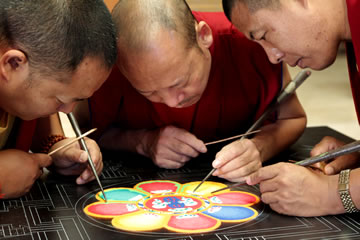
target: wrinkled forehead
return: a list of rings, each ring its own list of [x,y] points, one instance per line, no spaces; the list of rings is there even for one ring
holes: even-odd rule
[[[155,51],[144,52],[140,54],[127,55],[125,58],[120,59],[118,64],[120,69],[129,81],[138,91],[145,92],[158,91],[158,90],[170,87],[181,81],[188,72],[190,61],[190,59],[187,51],[181,51],[177,52],[177,50],[170,51],[154,50]]]

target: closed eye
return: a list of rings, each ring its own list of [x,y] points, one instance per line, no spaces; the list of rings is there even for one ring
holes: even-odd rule
[[[153,92],[139,92],[140,94],[146,97],[149,97],[153,95],[155,93]]]
[[[266,33],[264,33],[264,35],[259,39],[262,40],[266,40]]]
[[[181,86],[185,88],[189,83],[189,79],[188,77],[186,81],[183,82],[185,83],[181,84],[183,85]]]
[[[262,35],[263,36],[259,38],[255,38],[255,37],[251,31],[250,33],[250,39],[254,41],[257,41],[266,40],[266,32]]]

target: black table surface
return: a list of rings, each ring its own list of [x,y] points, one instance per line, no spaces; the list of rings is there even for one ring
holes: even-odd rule
[[[117,230],[108,223],[89,217],[83,213],[84,206],[95,201],[94,194],[100,190],[95,181],[83,186],[77,186],[73,178],[67,178],[54,174],[49,174],[46,180],[37,181],[29,193],[21,198],[0,201],[0,239],[117,239],[200,239],[255,239],[360,239],[360,214],[346,214],[334,216],[318,217],[291,217],[278,214],[271,210],[267,205],[260,203],[255,207],[259,212],[259,216],[255,219],[246,223],[222,225],[215,231],[201,234],[183,234],[165,231],[133,233]],[[139,182],[153,179],[173,180],[182,183],[201,180],[211,169],[211,163],[221,146],[212,146],[206,154],[192,160],[181,169],[173,170],[159,169],[152,164],[151,160],[131,154],[118,152],[104,152],[104,159],[105,166],[101,178],[104,188],[115,187],[132,187]],[[273,161],[301,160],[309,156],[309,152],[314,145],[321,140],[324,135],[333,136],[350,143],[352,139],[327,127],[313,127],[307,129],[301,138],[289,149],[276,157]],[[243,186],[239,189],[260,195],[258,186]],[[224,182],[221,178],[212,177],[208,180]]]

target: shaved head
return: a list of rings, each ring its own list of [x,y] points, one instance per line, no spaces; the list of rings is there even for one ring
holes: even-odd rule
[[[184,40],[185,46],[189,48],[197,44],[195,26],[196,21],[190,9],[185,0],[120,0],[113,9],[112,14],[117,30],[118,40],[121,44],[132,51],[142,51],[150,48],[149,43],[156,38],[160,31],[174,31]]]
[[[8,47],[21,50],[25,53],[33,69],[38,70],[47,75],[52,75],[56,72],[68,72],[75,71],[81,62],[87,57],[97,57],[101,58],[108,69],[111,69],[116,60],[116,38],[114,25],[109,12],[102,0],[48,0],[44,1],[36,0],[0,0],[0,42],[1,48]]]
[[[133,87],[137,91],[152,102],[162,103],[173,108],[181,108],[193,105],[200,99],[207,85],[211,67],[211,54],[209,49],[213,42],[212,30],[206,22],[196,20],[185,0],[120,0],[113,9],[112,14],[117,30],[118,41],[117,39],[118,53],[117,66]]]
[[[260,9],[266,8],[271,9],[277,9],[280,5],[280,0],[222,0],[222,1],[224,12],[228,19],[231,21],[231,15],[232,11],[235,6],[235,4],[240,3],[244,4],[249,9],[250,13],[254,13]]]

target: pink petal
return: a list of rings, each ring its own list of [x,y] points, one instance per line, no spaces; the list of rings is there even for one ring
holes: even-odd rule
[[[193,215],[188,215],[172,216],[169,221],[167,226],[165,227],[169,230],[171,230],[177,232],[194,233],[198,233],[211,231],[216,229],[217,228],[221,225],[221,221],[218,220],[214,218],[200,214],[195,214]]]
[[[233,191],[229,192],[223,193],[212,195],[214,196],[209,197],[211,202],[217,204],[223,204],[230,205],[228,204],[241,205],[252,205],[258,202],[259,202],[259,198],[256,195],[244,192],[238,191]]]
[[[138,211],[138,210],[134,204],[120,203],[102,203],[96,202],[98,203],[91,204],[87,206],[84,210],[84,212],[88,215],[95,217],[102,218],[106,218],[106,219],[125,214],[132,212]]]

